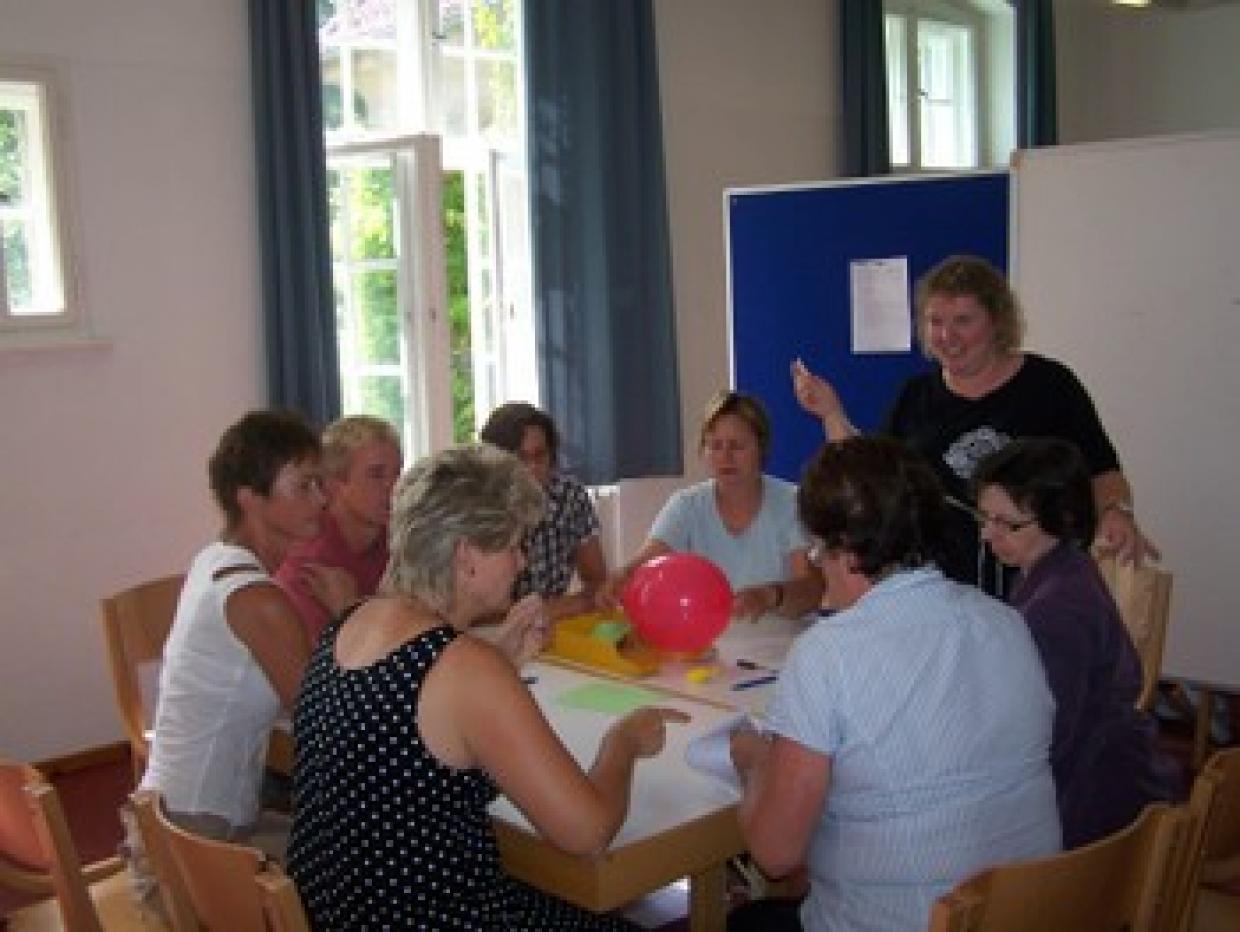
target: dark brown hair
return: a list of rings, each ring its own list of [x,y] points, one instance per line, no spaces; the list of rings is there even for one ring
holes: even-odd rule
[[[1092,543],[1096,529],[1096,509],[1091,479],[1083,457],[1075,444],[1056,438],[1021,438],[982,459],[971,478],[975,495],[988,485],[1003,489],[1017,506],[1032,514],[1043,531],[1056,538],[1071,540],[1086,548]]]
[[[941,486],[927,462],[901,443],[885,437],[855,437],[825,444],[806,469],[798,491],[798,506],[802,522],[828,549],[849,552],[857,558],[857,570],[872,579],[893,568],[916,568],[938,559],[945,505]]]
[[[225,431],[208,463],[209,483],[217,503],[223,511],[228,525],[232,526],[241,518],[241,511],[236,498],[239,490],[247,487],[265,497],[269,496],[278,473],[288,463],[319,459],[322,454],[318,432],[297,412],[278,409],[250,411]]]

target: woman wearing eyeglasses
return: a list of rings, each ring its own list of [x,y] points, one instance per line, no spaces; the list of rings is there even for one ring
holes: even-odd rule
[[[698,443],[712,478],[674,493],[656,517],[647,540],[635,556],[604,588],[600,596],[604,604],[612,603],[629,575],[639,564],[671,552],[690,552],[710,559],[722,569],[734,590],[733,617],[752,619],[767,613],[793,618],[815,610],[822,596],[822,578],[810,568],[807,558],[809,543],[796,512],[796,486],[762,472],[770,443],[770,423],[758,399],[726,389],[716,394],[707,405]]]
[[[1095,535],[1095,503],[1084,459],[1072,444],[1053,438],[1030,438],[1012,442],[980,463],[974,476],[981,536],[1001,562],[1020,571],[1009,601],[1024,617],[1039,650],[1056,705],[1051,757],[1066,848],[1076,847],[1102,837],[1130,823],[1147,803],[1175,797],[1178,783],[1173,767],[1159,755],[1153,718],[1134,706],[1142,684],[1141,661],[1088,548]]]
[[[1017,437],[1057,436],[1075,443],[1087,459],[1097,509],[1099,545],[1127,560],[1159,555],[1139,529],[1132,507],[1132,491],[1090,397],[1072,371],[1059,362],[1020,349],[1024,325],[1019,303],[1002,272],[976,256],[951,256],[929,271],[917,285],[916,322],[922,349],[938,366],[906,382],[888,412],[880,432],[904,441],[930,461],[950,497],[965,501],[976,464],[985,456]],[[1008,580],[987,559],[967,510],[952,509],[942,567],[948,575],[1002,597]],[[836,390],[798,361],[791,366],[794,391],[803,408],[821,419],[828,438],[835,440],[856,434]]]

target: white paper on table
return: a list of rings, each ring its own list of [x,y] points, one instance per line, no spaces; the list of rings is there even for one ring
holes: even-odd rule
[[[851,345],[853,353],[907,351],[911,349],[911,310],[908,277],[908,260],[904,255],[895,257],[855,260],[850,263],[851,309]]]
[[[732,733],[742,727],[757,728],[757,722],[748,714],[738,714],[724,721],[690,741],[686,747],[684,757],[686,763],[693,768],[715,778],[731,788],[739,795],[743,791],[731,757],[730,744]]]

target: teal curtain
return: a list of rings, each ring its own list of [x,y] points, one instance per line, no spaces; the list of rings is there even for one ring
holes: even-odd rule
[[[844,157],[844,175],[863,176],[886,174],[891,171],[890,158],[883,15],[882,4],[879,0],[839,0],[839,31],[841,46],[841,84],[843,101]]]
[[[298,410],[322,425],[340,414],[340,390],[328,229],[326,173],[315,3],[311,0],[250,0],[251,71],[256,148],[256,174],[263,294],[263,314],[269,402]]]
[[[593,483],[682,472],[682,443],[656,48],[651,0],[526,0],[525,11],[535,305],[542,402],[562,432],[561,454],[583,480]]]
[[[1053,145],[1058,142],[1057,125],[1056,75],[1053,0],[1013,0],[1014,7],[1017,68],[1017,143],[1022,148]]]

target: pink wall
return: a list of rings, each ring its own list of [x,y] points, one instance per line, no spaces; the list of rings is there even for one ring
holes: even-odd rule
[[[90,348],[0,351],[0,420],[6,436],[0,463],[0,754],[35,760],[119,740],[121,736],[96,608],[100,596],[142,579],[179,569],[216,528],[205,480],[205,459],[222,426],[260,399],[259,279],[255,232],[246,4],[241,0],[113,0],[103,5],[68,0],[0,0],[0,60],[18,58],[59,67],[67,99],[71,193],[81,290],[98,342]]]

